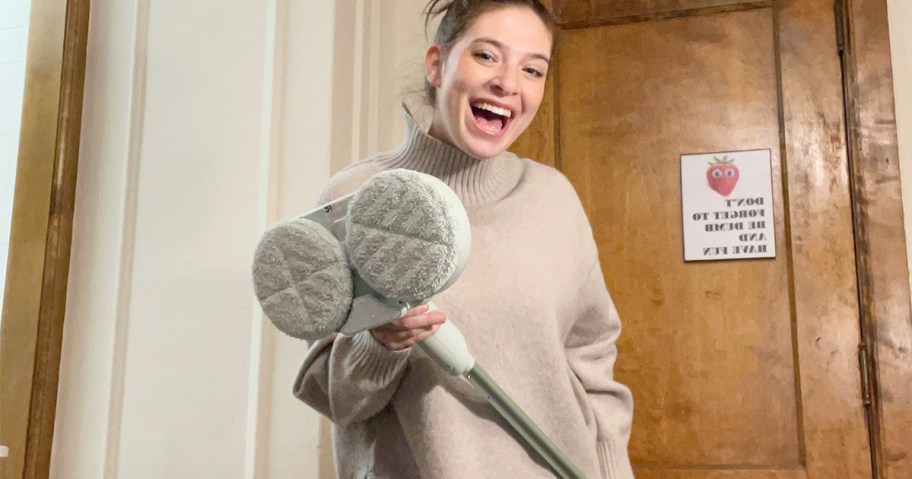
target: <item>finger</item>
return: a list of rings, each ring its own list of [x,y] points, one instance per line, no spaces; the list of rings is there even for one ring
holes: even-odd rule
[[[381,344],[386,348],[393,351],[404,349],[405,346],[401,345],[399,341],[392,340],[390,336],[379,333],[374,330],[371,330],[371,333],[374,339]]]
[[[390,342],[402,343],[412,339],[422,331],[419,330],[411,330],[401,331],[389,334],[385,336]]]
[[[424,329],[407,329],[403,330],[385,329],[373,329],[373,334],[384,342],[389,343],[400,343],[413,338],[420,333],[427,331]]]
[[[436,333],[440,326],[441,325],[429,325],[428,327],[419,329],[414,329],[403,332],[393,334],[388,337],[390,341],[395,343],[412,345],[425,339]]]
[[[411,329],[422,328],[430,325],[443,323],[446,319],[446,314],[439,311],[431,311],[431,312],[416,316],[408,317],[404,317],[397,320],[378,327],[373,329],[380,329],[386,331],[406,331]]]
[[[387,327],[398,330],[402,330],[409,329],[408,323],[405,322],[413,318],[417,317],[423,314],[422,309],[424,309],[424,305],[413,308],[409,310],[401,317],[395,320],[385,324],[379,327]]]
[[[401,321],[403,320],[398,320],[393,322],[385,324],[373,329],[376,331],[381,331],[387,334],[392,334],[396,333],[410,330],[411,328],[402,324]]]
[[[423,341],[429,338],[435,334],[439,328],[439,325],[433,325],[430,329],[423,331],[415,336],[413,339],[415,343]]]
[[[422,341],[436,334],[439,329],[440,325],[434,325],[429,329],[418,334],[416,337],[418,341]]]
[[[443,324],[446,320],[446,314],[441,311],[432,311],[418,316],[403,318],[397,321],[397,327],[401,329],[422,329],[429,326]]]
[[[401,350],[410,347],[419,341],[417,338],[419,332],[413,330],[390,334],[374,334],[375,339],[391,350]]]
[[[382,331],[380,332],[374,331],[374,335],[376,339],[391,348],[395,345],[400,348],[407,347],[425,339],[436,333],[440,326],[439,324],[434,324],[421,328],[411,329],[403,331]]]
[[[428,304],[423,304],[410,309],[406,311],[402,318],[416,316],[424,313],[428,311],[430,307]]]

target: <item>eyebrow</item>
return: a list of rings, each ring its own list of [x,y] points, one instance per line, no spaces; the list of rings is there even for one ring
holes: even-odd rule
[[[476,43],[480,42],[492,44],[494,46],[500,49],[506,49],[506,46],[502,43],[492,38],[486,37],[480,37],[472,41],[472,43]],[[529,53],[528,56],[535,59],[539,59],[544,61],[550,65],[550,58],[544,54],[538,53]]]

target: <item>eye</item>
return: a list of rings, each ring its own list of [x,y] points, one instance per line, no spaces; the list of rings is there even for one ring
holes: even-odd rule
[[[725,176],[729,178],[733,178],[735,175],[735,174],[734,170],[728,170],[725,172]]]
[[[713,170],[712,175],[713,178],[721,178],[722,174],[722,171],[717,169],[715,170]]]
[[[481,60],[485,62],[493,62],[495,59],[494,55],[489,52],[485,51],[478,51],[473,53],[474,57]]]
[[[524,67],[523,71],[536,78],[541,78],[545,76],[543,72],[536,68],[532,67]]]

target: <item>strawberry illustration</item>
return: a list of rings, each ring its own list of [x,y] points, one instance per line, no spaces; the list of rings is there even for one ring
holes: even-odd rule
[[[721,158],[714,157],[714,163],[709,163],[711,167],[707,170],[706,177],[710,187],[718,193],[725,197],[729,195],[737,184],[739,177],[739,171],[737,167],[734,163],[734,159],[728,159],[726,155]]]

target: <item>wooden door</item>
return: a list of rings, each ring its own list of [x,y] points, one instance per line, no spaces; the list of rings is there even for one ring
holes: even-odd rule
[[[832,0],[754,1],[716,0],[597,1],[553,1],[561,25],[552,80],[539,118],[517,149],[562,170],[575,185],[590,218],[599,246],[603,270],[624,324],[615,376],[631,387],[635,400],[634,426],[629,450],[638,478],[871,478],[872,464],[859,369],[858,348],[861,343],[852,210],[846,148],[842,80]],[[769,148],[771,154],[777,256],[773,259],[685,262],[683,256],[679,158],[682,154]]]

